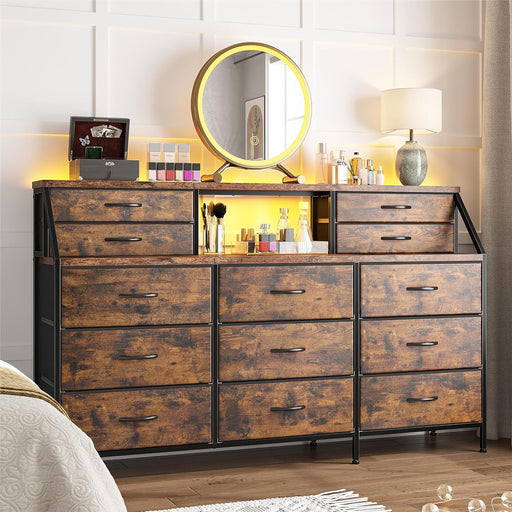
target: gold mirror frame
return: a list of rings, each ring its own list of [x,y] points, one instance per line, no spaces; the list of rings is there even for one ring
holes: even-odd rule
[[[214,174],[201,176],[202,181],[209,181],[222,182],[221,173],[230,167],[235,167],[245,169],[265,169],[274,168],[284,173],[283,183],[305,183],[305,178],[302,174],[297,176],[293,174],[281,164],[285,160],[291,156],[299,147],[307,134],[311,120],[311,96],[307,82],[300,68],[286,54],[267,44],[251,42],[246,42],[230,46],[214,54],[203,66],[197,76],[192,89],[191,104],[192,116],[195,128],[201,140],[215,156],[226,161]],[[298,81],[304,98],[304,119],[298,134],[290,145],[280,154],[264,160],[249,160],[238,157],[230,153],[215,140],[206,123],[203,110],[203,104],[204,92],[208,79],[218,64],[228,57],[236,53],[250,50],[268,53],[283,61],[291,69]]]

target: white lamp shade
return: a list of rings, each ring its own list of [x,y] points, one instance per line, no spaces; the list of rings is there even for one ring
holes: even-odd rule
[[[407,131],[412,129],[418,133],[440,132],[442,128],[442,91],[438,89],[426,88],[399,88],[382,91],[381,98],[381,128],[383,132],[400,131]]]

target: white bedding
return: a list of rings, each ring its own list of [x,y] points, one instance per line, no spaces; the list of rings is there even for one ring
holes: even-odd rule
[[[30,397],[0,394],[0,512],[126,512],[126,507],[113,478],[96,451],[90,438],[52,405],[40,399]]]

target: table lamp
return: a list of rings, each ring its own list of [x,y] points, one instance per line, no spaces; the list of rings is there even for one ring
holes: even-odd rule
[[[424,148],[413,139],[413,131],[421,133],[431,133],[440,132],[442,127],[442,91],[438,89],[426,88],[399,88],[381,91],[381,128],[383,132],[404,132],[409,131],[409,140],[397,152],[395,165],[398,178],[403,185],[420,185],[425,178],[427,171],[427,157]]]

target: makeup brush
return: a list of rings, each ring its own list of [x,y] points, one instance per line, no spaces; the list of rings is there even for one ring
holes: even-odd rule
[[[220,219],[222,219],[226,213],[227,209],[226,205],[222,203],[216,203],[213,207],[212,211],[213,215],[217,218],[217,223],[220,223]]]

